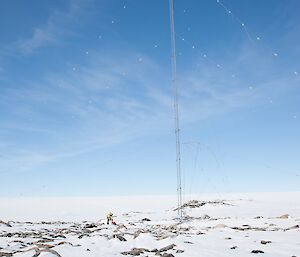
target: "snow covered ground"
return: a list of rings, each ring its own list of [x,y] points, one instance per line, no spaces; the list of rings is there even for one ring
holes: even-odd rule
[[[115,256],[160,256],[169,257],[173,256],[186,257],[201,256],[205,257],[228,256],[252,256],[259,255],[268,257],[291,256],[300,256],[300,192],[291,193],[256,193],[205,195],[186,197],[187,203],[184,209],[185,217],[182,221],[177,219],[176,204],[176,196],[157,196],[90,198],[0,198],[0,256],[27,257],[52,257],[56,256],[69,257],[102,256],[106,257]],[[113,211],[117,225],[108,225],[104,222],[107,211]]]

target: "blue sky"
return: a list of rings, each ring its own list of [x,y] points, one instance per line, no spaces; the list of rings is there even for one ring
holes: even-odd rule
[[[0,196],[77,196],[155,194],[176,194],[175,142],[171,78],[169,18],[168,0],[132,1],[81,0],[67,1],[29,1],[5,0],[0,2],[0,173],[1,179]],[[252,191],[299,191],[300,179],[300,111],[300,32],[299,1],[220,0],[186,1],[175,0],[175,21],[182,151],[182,164],[184,188],[185,193]]]

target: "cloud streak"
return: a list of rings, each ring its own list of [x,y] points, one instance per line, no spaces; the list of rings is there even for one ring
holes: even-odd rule
[[[42,164],[125,143],[135,138],[144,137],[157,133],[168,133],[173,130],[173,114],[172,110],[173,98],[171,85],[166,70],[170,67],[161,67],[148,57],[135,53],[105,53],[101,51],[94,53],[87,63],[77,66],[76,70],[49,73],[44,77],[31,82],[26,87],[4,90],[0,97],[0,103],[3,114],[10,116],[17,122],[13,122],[7,117],[1,127],[0,136],[3,143],[0,147],[1,158],[0,171],[17,170],[29,170],[34,167]],[[298,77],[282,76],[280,80],[275,76],[276,70],[269,66],[269,61],[260,62],[260,73],[249,74],[242,76],[231,77],[225,69],[221,70],[203,63],[195,69],[189,69],[179,74],[181,124],[185,126],[200,121],[208,119],[217,115],[228,114],[231,110],[243,108],[262,104],[271,95],[276,97],[287,91],[292,90],[298,85],[299,81]],[[244,72],[238,68],[242,65],[252,66],[259,60],[255,54],[249,55],[250,48],[242,47],[238,52],[234,61],[230,63],[230,69]],[[19,140],[13,140],[15,131],[23,131],[23,138]],[[260,74],[268,74],[268,79],[263,80]],[[41,140],[46,141],[42,145]]]
[[[77,23],[77,19],[84,12],[91,1],[74,0],[76,1],[69,1],[68,5],[67,10],[56,10],[51,13],[46,23],[38,26],[33,29],[32,34],[29,38],[21,39],[11,44],[6,50],[7,53],[11,55],[20,53],[25,56],[33,54],[36,51],[41,48],[49,46],[57,45],[63,42],[64,39],[72,34],[72,29],[73,23]]]

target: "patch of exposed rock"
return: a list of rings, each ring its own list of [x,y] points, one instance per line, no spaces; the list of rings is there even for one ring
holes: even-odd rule
[[[231,205],[227,203],[223,200],[207,201],[192,200],[182,205],[180,208],[197,208],[201,207],[205,205],[215,205],[213,206],[220,205]],[[176,211],[179,209],[177,208],[175,209],[173,210]]]

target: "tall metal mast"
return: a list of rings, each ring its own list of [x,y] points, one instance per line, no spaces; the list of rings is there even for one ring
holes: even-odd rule
[[[180,138],[179,119],[178,96],[178,89],[176,81],[176,55],[175,40],[174,19],[174,15],[173,0],[169,0],[170,23],[171,45],[171,50],[172,72],[172,85],[174,92],[174,105],[175,125],[176,147],[176,155],[177,177],[177,186],[178,208],[178,214],[181,219],[183,215],[182,204],[182,196],[181,173],[181,169],[180,146]]]

